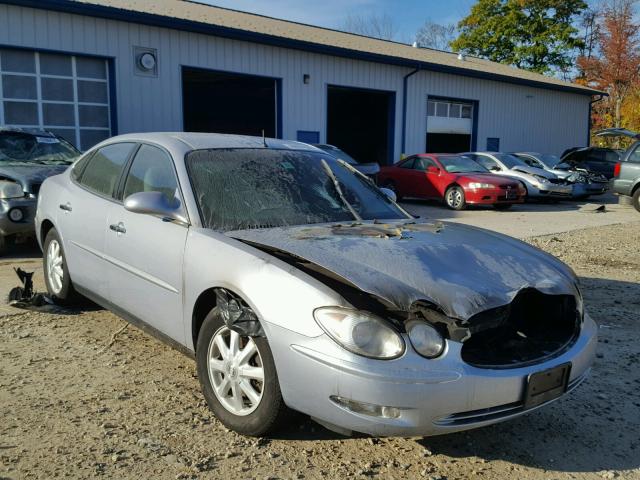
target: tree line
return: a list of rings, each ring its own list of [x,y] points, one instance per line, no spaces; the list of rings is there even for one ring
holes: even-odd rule
[[[583,0],[478,0],[472,7],[468,15],[456,24],[439,24],[427,19],[412,38],[407,38],[389,15],[348,15],[342,29],[355,33],[377,38],[411,43],[417,47],[462,53],[483,58],[546,75],[551,75],[595,88],[609,95],[592,104],[592,129],[594,133],[607,127],[622,127],[640,132],[640,27],[636,10],[639,0],[603,0],[590,6]],[[602,144],[608,141],[594,136],[592,143]]]

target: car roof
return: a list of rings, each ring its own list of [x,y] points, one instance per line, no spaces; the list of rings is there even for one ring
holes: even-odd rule
[[[103,143],[111,143],[119,141],[132,141],[149,142],[167,146],[172,146],[186,150],[237,148],[265,148],[265,143],[267,148],[278,149],[320,151],[315,147],[305,143],[295,141],[261,137],[214,133],[184,132],[151,132],[147,133],[138,133],[126,134],[113,137]]]

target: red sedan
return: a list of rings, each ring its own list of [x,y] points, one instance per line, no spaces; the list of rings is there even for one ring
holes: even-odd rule
[[[526,194],[524,187],[518,180],[493,174],[470,158],[459,155],[445,154],[419,154],[407,158],[393,166],[384,166],[378,175],[379,185],[393,190],[398,198],[409,197],[443,200],[448,207],[457,210],[463,209],[469,204],[493,205],[497,209],[508,209],[515,203],[522,203]]]

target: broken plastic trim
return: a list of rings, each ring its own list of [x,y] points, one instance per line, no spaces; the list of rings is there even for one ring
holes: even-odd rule
[[[47,304],[53,304],[53,301],[47,296],[43,294],[35,292],[33,288],[33,282],[32,278],[35,272],[27,272],[18,267],[13,269],[23,285],[12,288],[9,293],[7,301],[12,306],[19,308],[40,307]]]
[[[229,329],[234,331],[243,336],[258,337],[262,337],[266,336],[264,331],[256,315],[250,307],[239,297],[226,289],[220,288],[215,288],[216,301],[216,305],[225,324]]]

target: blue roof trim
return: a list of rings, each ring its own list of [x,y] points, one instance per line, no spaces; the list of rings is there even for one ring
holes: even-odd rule
[[[82,3],[71,0],[48,0],[45,4],[40,0],[0,0],[2,3],[44,10],[49,10],[122,21],[210,35],[316,53],[413,68],[437,72],[454,74],[481,79],[490,80],[551,90],[562,91],[590,96],[601,93],[594,90],[590,91],[570,86],[556,85],[486,72],[471,70],[428,62],[423,62],[386,55],[359,51],[345,48],[286,38],[244,30],[220,26],[199,22],[99,5]]]

